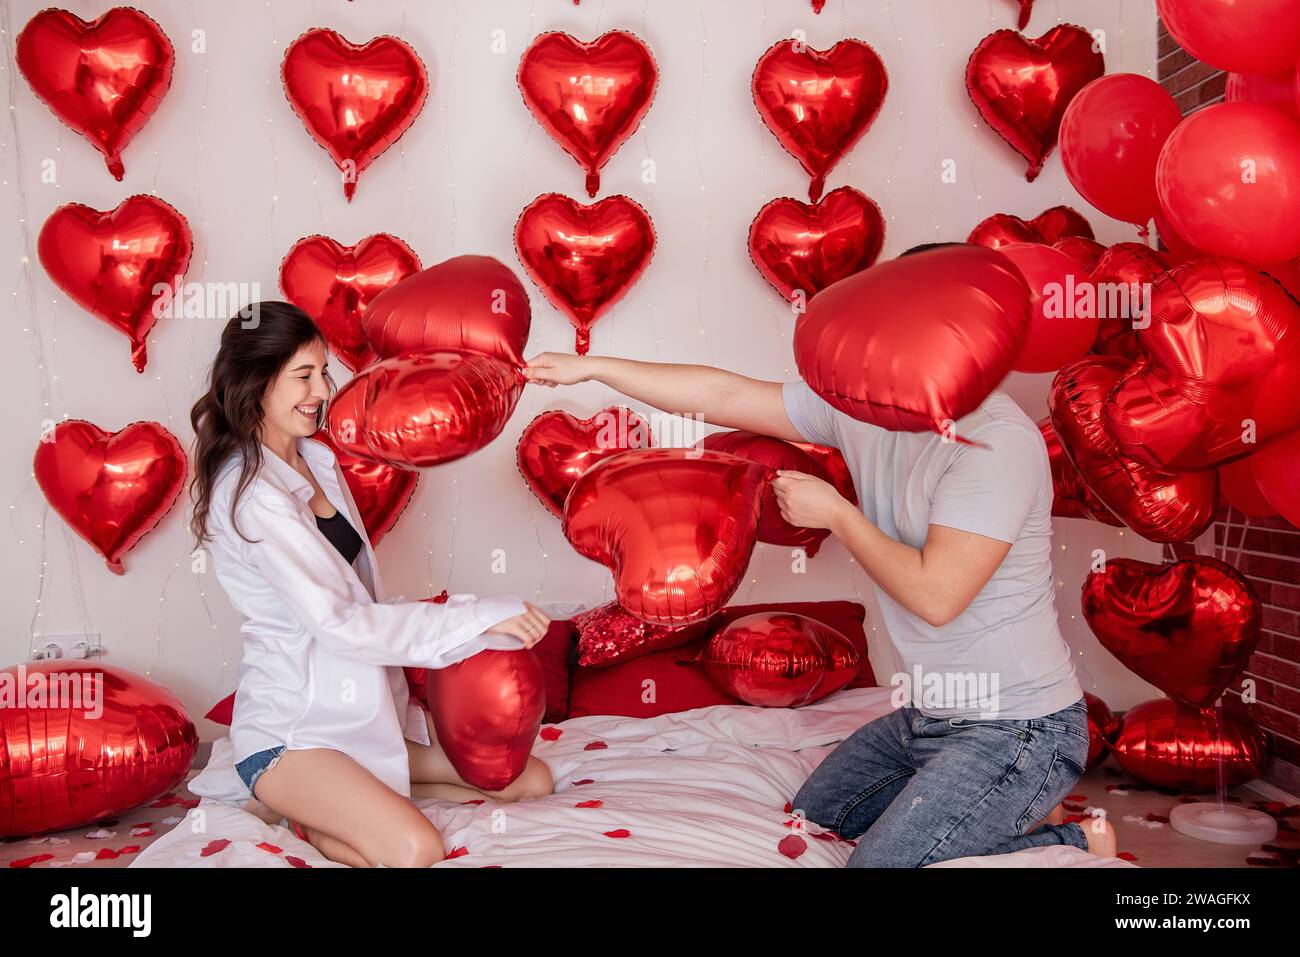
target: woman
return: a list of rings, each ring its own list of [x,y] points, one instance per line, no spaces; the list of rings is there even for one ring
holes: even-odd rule
[[[410,700],[401,666],[446,667],[490,646],[530,647],[543,637],[550,621],[537,608],[512,596],[484,600],[457,594],[444,604],[421,602],[384,603],[374,555],[331,449],[310,437],[324,425],[332,386],[324,337],[305,313],[286,302],[260,302],[230,320],[223,332],[208,391],[190,411],[195,437],[192,528],[199,547],[209,546],[217,577],[241,617],[244,648],[230,732],[237,769],[256,800],[288,819],[296,832],[331,860],[355,866],[429,866],[446,856],[438,830],[409,800],[414,781],[419,795],[461,800],[481,798],[509,801],[551,793],[553,783],[547,766],[533,756],[521,776],[501,792],[476,791],[455,773],[424,712]]]

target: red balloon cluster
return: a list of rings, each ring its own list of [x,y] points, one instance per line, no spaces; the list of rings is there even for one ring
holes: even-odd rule
[[[1219,769],[1223,769],[1226,787],[1233,787],[1257,778],[1268,755],[1268,741],[1263,732],[1246,716],[1225,712],[1223,733],[1219,732],[1216,712],[1189,707],[1169,698],[1160,698],[1141,704],[1126,711],[1113,747],[1115,757],[1123,769],[1138,779],[1154,786],[1189,791],[1210,791],[1216,789]]]
[[[528,487],[554,516],[563,518],[565,500],[577,479],[596,463],[624,451],[637,448],[650,448],[653,444],[653,436],[645,420],[628,409],[615,406],[603,410],[588,419],[578,419],[566,412],[555,410],[544,412],[527,425],[520,436],[516,451],[517,465]]]
[[[747,704],[763,707],[795,708],[818,701],[847,686],[857,674],[860,658],[858,650],[840,633],[821,623],[797,614],[763,612],[739,618],[710,637],[700,655],[700,662],[709,678],[723,692]]]

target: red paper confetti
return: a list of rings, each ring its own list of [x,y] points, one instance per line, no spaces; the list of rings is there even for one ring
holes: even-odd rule
[[[1131,862],[1134,862],[1138,860],[1136,856],[1129,852],[1119,852],[1116,856],[1120,859]]]
[[[485,803],[485,799],[470,799],[462,802],[463,805],[467,805],[476,806]]]
[[[449,860],[469,855],[468,849],[464,847],[457,847],[454,848],[446,854],[444,860]]]
[[[608,745],[604,742],[599,740],[590,742],[584,747],[584,751],[589,751],[607,749]]]
[[[603,807],[603,801],[598,799],[594,799],[590,800],[582,801],[574,805],[577,808],[599,808]]]
[[[44,853],[8,862],[10,868],[29,868],[34,864],[53,859],[54,855],[50,853]]]
[[[141,846],[137,845],[128,845],[119,849],[119,854],[130,854],[139,852],[141,850]]]
[[[1073,802],[1084,802],[1087,800],[1087,796],[1083,794],[1071,794],[1066,796],[1065,800]]]
[[[271,843],[263,841],[259,843],[255,846],[273,854],[279,854],[283,852],[283,849]]]
[[[120,856],[120,852],[114,850],[109,848],[101,848],[94,859],[98,860],[115,859]]]
[[[571,786],[579,786],[586,785],[594,783],[594,779],[581,779],[583,780],[574,781]]]
[[[299,868],[311,868],[312,866],[299,857],[286,855],[285,860],[294,867]]]
[[[563,733],[563,730],[552,726],[547,726],[540,729],[539,736],[545,741],[552,742],[558,740]]]
[[[793,811],[793,807],[791,802],[787,801],[784,806],[783,813],[787,814],[791,814]]]
[[[603,832],[606,837],[617,839],[627,838],[631,836],[630,831],[624,828],[620,828],[612,831]]]
[[[200,857],[206,857],[218,853],[226,848],[231,842],[227,839],[218,839],[210,842],[204,847],[200,853]]]
[[[791,859],[795,859],[801,856],[807,849],[807,843],[803,838],[795,834],[791,834],[782,839],[777,846],[778,851],[783,855]]]

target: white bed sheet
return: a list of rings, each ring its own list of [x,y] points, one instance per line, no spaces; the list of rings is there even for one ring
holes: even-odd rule
[[[455,804],[435,799],[418,799],[416,803],[438,828],[452,856],[435,866],[839,867],[853,849],[810,823],[799,833],[784,808],[811,771],[836,744],[866,722],[890,710],[890,688],[844,690],[822,702],[795,710],[722,705],[649,719],[592,716],[545,726],[533,752],[552,769],[557,792],[540,799],[512,804]],[[241,808],[250,795],[234,770],[228,737],[215,741],[209,766],[189,783],[200,802],[182,822],[139,854],[132,867],[337,867],[284,827],[269,825]],[[1127,861],[1099,858],[1073,847],[1055,846],[1002,855],[946,861],[936,867],[1132,867]]]

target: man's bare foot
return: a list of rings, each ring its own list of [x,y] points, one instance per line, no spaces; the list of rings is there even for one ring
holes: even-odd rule
[[[1085,834],[1087,840],[1089,853],[1101,857],[1117,857],[1117,835],[1115,829],[1106,817],[1094,817],[1087,820],[1078,822]]]

